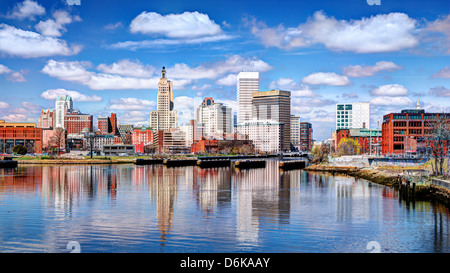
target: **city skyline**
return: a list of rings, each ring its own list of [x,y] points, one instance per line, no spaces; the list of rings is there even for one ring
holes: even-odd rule
[[[37,122],[41,109],[54,108],[55,99],[60,95],[71,95],[75,107],[96,117],[116,113],[122,124],[149,124],[149,112],[156,110],[156,98],[161,67],[165,66],[170,79],[173,80],[174,102],[180,125],[192,119],[200,101],[206,96],[237,110],[236,76],[241,71],[259,71],[259,92],[274,89],[291,91],[291,113],[312,124],[314,129],[314,139],[320,141],[330,138],[330,132],[336,129],[336,103],[370,102],[371,129],[382,123],[382,115],[414,107],[418,98],[426,112],[450,112],[450,63],[450,6],[444,1],[425,2],[397,1],[381,1],[381,5],[369,5],[363,0],[348,1],[344,4],[336,1],[299,2],[282,4],[272,1],[261,3],[253,1],[231,2],[178,1],[128,4],[124,1],[109,1],[107,5],[99,1],[81,1],[81,5],[68,5],[66,1],[54,2],[26,0],[22,2],[6,1],[0,8],[0,118],[9,122]]]

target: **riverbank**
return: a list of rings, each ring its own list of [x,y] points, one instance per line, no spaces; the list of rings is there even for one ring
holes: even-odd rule
[[[363,179],[379,184],[397,189],[399,188],[398,176],[402,173],[404,169],[412,169],[410,168],[378,168],[346,167],[322,165],[310,165],[304,169],[305,171],[318,172],[326,172],[334,174],[342,174]],[[443,204],[450,208],[450,190],[428,183],[424,185],[416,185],[415,192],[415,200],[430,201],[435,201]]]

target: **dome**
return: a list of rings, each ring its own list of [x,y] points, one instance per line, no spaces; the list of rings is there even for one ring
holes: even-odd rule
[[[85,127],[87,128],[83,128],[81,132],[83,134],[89,133],[90,132],[89,128]]]

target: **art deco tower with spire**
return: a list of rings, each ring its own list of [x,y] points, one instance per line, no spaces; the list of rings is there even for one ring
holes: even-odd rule
[[[161,76],[160,80],[158,84],[157,101],[157,110],[150,113],[150,125],[153,130],[157,131],[161,130],[166,131],[177,127],[177,112],[173,110],[174,108],[174,102],[173,83],[167,79],[165,67],[163,67],[161,72]]]

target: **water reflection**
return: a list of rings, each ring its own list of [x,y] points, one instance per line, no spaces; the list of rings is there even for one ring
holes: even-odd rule
[[[0,248],[0,252],[23,250],[61,252],[60,244],[70,239],[64,230],[59,230],[60,226],[70,227],[70,236],[78,236],[90,243],[84,245],[85,251],[96,252],[100,251],[113,252],[130,251],[147,252],[210,251],[233,252],[237,251],[278,252],[364,252],[366,241],[378,240],[385,252],[449,252],[449,211],[444,207],[426,202],[409,203],[401,200],[395,190],[350,177],[329,175],[298,170],[280,171],[276,160],[269,160],[266,168],[242,170],[227,167],[202,169],[195,166],[168,168],[162,165],[146,166],[124,165],[74,166],[22,166],[16,169],[0,169],[0,205],[7,210],[1,210],[0,240],[4,243]],[[21,210],[28,205],[36,214],[27,214],[25,219],[20,219],[13,211]],[[8,248],[8,243],[23,238],[22,248]],[[33,246],[28,243],[37,237],[45,237]],[[10,228],[24,222],[14,235]]]

